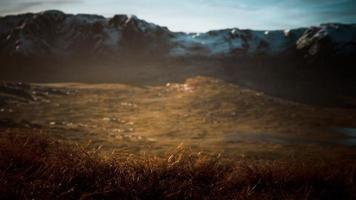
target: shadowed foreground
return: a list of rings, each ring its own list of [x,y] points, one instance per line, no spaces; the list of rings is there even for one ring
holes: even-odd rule
[[[217,156],[205,155],[201,153],[193,153],[187,149],[180,147],[163,157],[125,155],[120,153],[102,154],[99,149],[94,150],[85,147],[69,145],[52,139],[45,135],[33,134],[27,137],[23,134],[3,133],[0,139],[0,199],[355,199],[355,173],[356,162],[343,160],[323,161],[293,160],[283,161],[243,160],[233,161]]]

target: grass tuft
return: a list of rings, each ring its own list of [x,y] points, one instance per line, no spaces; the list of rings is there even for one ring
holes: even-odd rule
[[[110,155],[104,155],[97,149],[91,149],[79,145],[75,146],[59,142],[46,136],[35,134],[31,136],[2,134],[0,140],[0,199],[141,199],[356,199],[355,191],[355,162],[338,161],[328,162],[319,161],[311,162],[304,162],[293,160],[286,161],[280,160],[275,161],[257,160],[234,160],[222,159],[220,155],[214,156],[192,152],[181,146],[165,157],[128,155],[117,153]]]

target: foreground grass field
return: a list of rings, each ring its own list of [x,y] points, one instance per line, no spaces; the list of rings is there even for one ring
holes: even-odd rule
[[[29,135],[9,133],[2,133],[0,140],[0,199],[355,199],[356,162],[344,160],[323,161],[311,160],[279,160],[275,161],[257,160],[229,160],[220,155],[207,155],[200,153],[195,153],[186,148],[179,146],[173,151],[162,157],[129,155],[118,152],[110,154],[102,154],[99,149],[92,149],[78,145],[77,146],[58,141],[42,134],[33,134]]]

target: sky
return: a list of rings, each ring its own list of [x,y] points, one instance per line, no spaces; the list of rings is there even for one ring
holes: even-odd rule
[[[356,23],[356,0],[0,0],[0,16],[28,12],[37,12],[52,9],[61,10],[67,13],[81,13],[98,14],[110,17],[116,14],[133,14],[142,19],[167,27],[173,31],[198,32],[203,32],[214,29],[233,28],[247,28],[261,30],[286,29],[309,26],[329,22]]]

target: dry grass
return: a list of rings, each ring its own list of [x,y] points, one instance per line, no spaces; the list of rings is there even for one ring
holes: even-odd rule
[[[249,160],[231,161],[223,159],[219,156],[209,156],[198,153],[194,153],[184,148],[180,147],[165,157],[121,155],[117,153],[107,156],[101,155],[99,150],[94,150],[79,146],[72,146],[58,142],[46,136],[37,135],[33,136],[13,135],[3,133],[0,138],[0,199],[355,199],[356,162],[337,161],[329,162],[317,161],[313,162],[287,161],[253,161]]]

